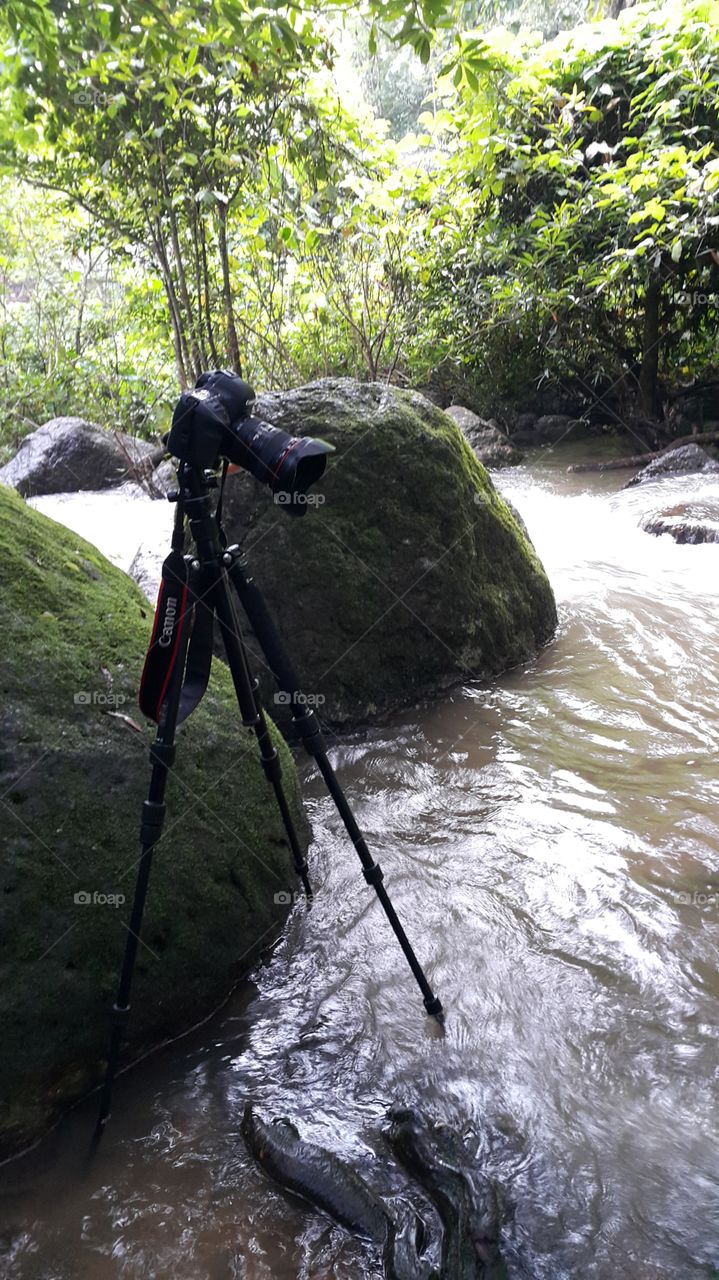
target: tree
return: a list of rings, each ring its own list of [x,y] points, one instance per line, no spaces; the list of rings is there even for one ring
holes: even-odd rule
[[[462,42],[449,69],[462,101],[448,97],[454,140],[451,180],[471,198],[461,243],[441,248],[434,282],[446,293],[453,286],[456,317],[466,348],[481,346],[493,326],[528,337],[533,376],[573,377],[579,384],[620,382],[638,398],[643,415],[654,418],[661,408],[661,377],[678,378],[691,357],[694,371],[711,362],[719,289],[715,195],[719,182],[719,72],[717,65],[719,6],[712,0],[675,1],[657,8],[643,6],[622,12],[619,19],[587,24],[541,47],[521,47],[500,32],[491,39],[474,34]]]
[[[300,210],[313,191],[331,179],[332,152],[352,146],[352,125],[336,104],[322,116],[327,94],[312,95],[311,77],[332,62],[332,47],[322,13],[342,13],[343,3],[322,10],[303,3],[266,6],[254,0],[202,0],[195,4],[155,0],[115,0],[95,8],[73,0],[11,0],[3,18],[8,35],[1,80],[5,125],[0,141],[6,167],[58,192],[90,213],[106,246],[143,262],[161,278],[166,297],[180,382],[184,387],[210,364],[227,364],[238,372],[243,368],[240,334],[244,323],[233,278],[234,267],[249,256],[242,242],[243,233],[281,250],[288,209]],[[400,0],[368,0],[363,9],[374,33],[403,17],[397,40],[411,44],[425,61],[429,56],[433,27],[446,17],[446,0],[419,0],[408,10]],[[245,212],[260,207],[268,212],[261,226]]]

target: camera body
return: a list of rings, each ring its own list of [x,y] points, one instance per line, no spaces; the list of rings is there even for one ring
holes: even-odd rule
[[[172,425],[167,440],[168,451],[183,462],[203,470],[214,470],[222,459],[241,467],[270,488],[273,493],[287,495],[283,504],[288,513],[297,516],[304,515],[306,504],[293,502],[296,495],[303,496],[309,487],[321,477],[326,467],[326,456],[334,448],[325,442],[308,437],[294,437],[251,415],[249,408],[255,399],[254,390],[238,376],[224,370],[216,370],[199,376],[194,390],[181,394],[174,411]]]

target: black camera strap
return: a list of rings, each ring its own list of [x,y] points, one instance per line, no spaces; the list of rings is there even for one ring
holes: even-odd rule
[[[203,589],[197,594],[196,572],[192,567],[192,558],[184,555],[185,515],[182,504],[178,501],[172,540],[172,550],[163,564],[152,634],[142,674],[139,695],[139,708],[150,719],[159,724],[163,706],[171,685],[172,675],[178,662],[185,663],[177,720],[178,724],[186,719],[200,702],[207,688],[213,653],[214,610],[205,603]],[[227,544],[222,523],[222,506],[228,462],[223,460],[218,502],[215,515],[222,548]]]
[[[142,674],[139,696],[139,708],[150,719],[158,724],[177,662],[185,662],[177,723],[184,721],[200,702],[207,688],[212,658],[214,613],[193,590],[194,575],[189,557],[185,557],[179,549],[174,549],[164,561],[152,634]]]

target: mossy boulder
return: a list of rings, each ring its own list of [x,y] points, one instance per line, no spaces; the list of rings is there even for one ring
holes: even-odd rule
[[[257,415],[293,434],[321,436],[336,446],[322,481],[311,491],[312,504],[301,519],[289,518],[267,490],[242,473],[229,479],[226,494],[227,534],[247,551],[250,572],[264,593],[308,693],[320,699],[323,718],[339,724],[367,720],[437,692],[462,679],[494,675],[529,658],[551,637],[557,622],[553,593],[533,547],[452,419],[418,393],[330,378],[287,392],[262,395],[254,406]],[[262,690],[271,703],[276,689],[260,661]]]
[[[0,841],[0,1152],[10,1151],[39,1133],[59,1110],[97,1081],[108,1037],[109,1015],[123,950],[136,869],[140,810],[149,779],[148,748],[154,734],[135,708],[138,685],[152,612],[137,586],[81,538],[26,506],[17,494],[0,485],[0,606],[3,640],[0,695],[2,828]],[[289,855],[274,798],[257,759],[253,735],[239,724],[228,672],[216,663],[206,699],[178,733],[178,759],[169,781],[166,832],[156,851],[132,1001],[129,1056],[187,1028],[213,1007],[277,933],[287,908],[274,897],[295,888]],[[304,841],[307,835],[296,775],[289,752],[273,727],[281,754],[288,797]]]

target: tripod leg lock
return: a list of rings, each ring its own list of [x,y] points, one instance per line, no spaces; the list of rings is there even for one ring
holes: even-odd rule
[[[261,757],[261,762],[266,778],[273,784],[281,781],[282,774],[280,758],[277,750],[273,748],[272,753]]]
[[[315,714],[311,709],[305,709],[301,715],[294,716],[294,720],[302,738],[303,744],[307,752],[314,757],[326,753],[326,746],[324,738]]]
[[[153,766],[157,764],[169,769],[173,766],[176,755],[176,746],[172,744],[161,743],[156,741],[150,746],[150,761]]]
[[[159,838],[162,830],[167,806],[163,803],[159,803],[146,800],[143,804],[140,834],[141,845],[146,848],[155,844]]]
[[[384,879],[383,871],[378,863],[373,863],[371,866],[363,868],[363,875],[367,883],[376,888]]]

